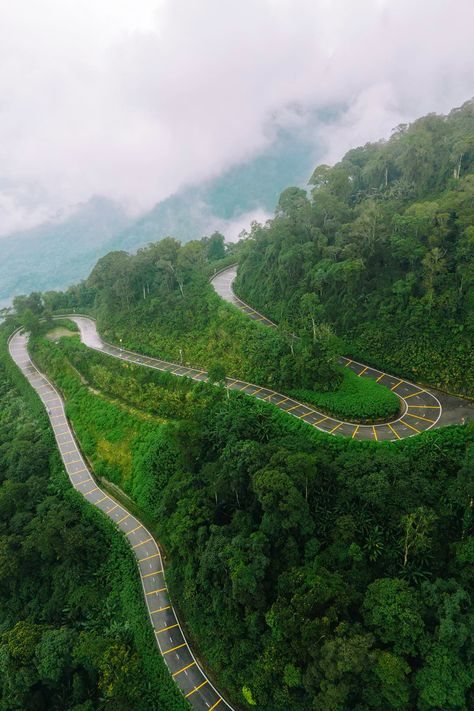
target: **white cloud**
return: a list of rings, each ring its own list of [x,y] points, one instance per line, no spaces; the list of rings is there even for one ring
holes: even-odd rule
[[[294,123],[299,113],[338,104],[346,108],[331,125],[315,127],[315,141],[326,140],[328,160],[338,159],[347,148],[389,134],[391,127],[429,111],[445,111],[474,95],[474,44],[471,37],[474,15],[472,0],[359,0],[199,0],[19,0],[0,0],[0,225],[3,233],[13,224],[26,226],[63,206],[100,194],[125,202],[134,210],[143,210],[185,185],[207,179],[261,151],[272,140],[272,125]],[[24,195],[29,191],[43,196],[40,205]]]

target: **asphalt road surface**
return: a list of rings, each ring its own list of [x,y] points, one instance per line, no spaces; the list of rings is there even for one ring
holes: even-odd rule
[[[394,441],[419,434],[432,428],[452,424],[462,424],[469,419],[474,418],[474,405],[471,401],[448,395],[432,389],[428,389],[353,360],[343,357],[340,364],[351,369],[360,377],[370,378],[391,389],[400,399],[400,414],[397,418],[383,423],[371,425],[361,425],[327,416],[308,406],[302,404],[291,398],[276,401],[277,394],[265,396],[266,399],[319,429],[330,434],[340,435],[357,439],[381,441],[388,440]],[[234,265],[218,273],[212,278],[211,283],[217,294],[254,320],[269,327],[276,327],[275,323],[238,298],[233,290],[237,267]],[[257,398],[264,393],[260,389]],[[241,388],[246,392],[254,394],[247,389]]]
[[[136,517],[97,485],[80,450],[65,414],[64,404],[57,390],[35,366],[29,356],[27,348],[28,337],[20,332],[15,332],[9,342],[9,351],[12,358],[39,396],[47,410],[63,462],[73,487],[114,522],[126,537],[135,556],[141,579],[145,600],[158,648],[174,680],[192,708],[201,711],[222,711],[232,709],[212,684],[196,659],[185,637],[169,597],[159,546],[151,534]]]

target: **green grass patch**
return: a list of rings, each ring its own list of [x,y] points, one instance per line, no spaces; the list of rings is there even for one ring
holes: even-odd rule
[[[325,412],[340,418],[358,422],[372,422],[393,417],[398,413],[400,406],[400,400],[391,390],[368,378],[358,377],[352,370],[343,369],[343,380],[341,385],[337,390],[329,392],[319,392],[307,390],[292,390],[290,395],[317,407]]]

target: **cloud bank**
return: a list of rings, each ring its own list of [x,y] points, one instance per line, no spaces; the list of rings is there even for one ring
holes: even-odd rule
[[[394,126],[430,111],[444,112],[474,95],[474,44],[472,40],[474,9],[471,0],[359,0],[199,0],[40,0],[0,1],[0,233],[35,224],[58,210],[98,194],[120,201],[138,213],[186,185],[213,178],[231,166],[251,158],[269,146],[277,128],[291,126],[325,108],[339,107],[333,122],[313,125],[314,143],[324,141],[327,161],[337,160],[349,147],[388,135]]]

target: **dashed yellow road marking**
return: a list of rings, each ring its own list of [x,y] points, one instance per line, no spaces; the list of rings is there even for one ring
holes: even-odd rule
[[[138,563],[144,562],[153,558],[158,557],[161,555],[158,553],[156,553],[141,559],[138,559]]]
[[[70,473],[70,476],[74,476],[80,474],[81,474],[86,471],[88,471],[87,468],[83,467],[85,468]]]
[[[196,662],[194,661],[189,664],[183,667],[177,671],[172,674],[173,678],[174,677],[178,675],[196,664]]]
[[[66,466],[68,466],[77,463],[82,463],[82,460],[80,459],[76,459],[78,460],[74,460],[67,462],[65,462]]]
[[[369,366],[365,366],[362,371],[358,373],[359,378],[361,376],[368,370]]]
[[[400,435],[398,433],[392,426],[390,423],[387,423],[389,428],[399,441],[401,439]]]
[[[341,422],[339,422],[336,426],[329,431],[329,433],[333,433],[334,432],[345,423]]]
[[[396,388],[400,387],[398,386],[404,382],[403,380],[399,380],[399,382],[394,385],[391,389],[393,392]]]
[[[163,570],[161,569],[158,571],[157,571],[149,573],[142,575],[141,573],[141,577],[144,578],[150,577],[156,575],[157,575],[163,572]]]
[[[69,450],[65,452],[61,451],[61,454],[64,456],[73,453],[77,453],[77,449],[72,449],[74,450]],[[68,462],[71,463],[73,462]]]
[[[419,434],[420,432],[420,430],[419,430],[413,426],[408,423],[407,423],[402,419],[401,418],[400,422],[416,432],[417,433]]]
[[[311,410],[308,411],[308,412],[301,414],[303,415],[298,416],[300,420],[310,415],[315,414],[315,412]]]
[[[134,549],[140,546],[153,540],[153,539],[154,538],[150,537],[149,538],[136,544],[132,546],[132,549]]]
[[[177,646],[173,648],[162,653],[164,655],[165,655],[171,652],[186,646],[186,643],[184,643],[182,644]]]
[[[158,630],[155,630],[156,634],[159,634],[165,631],[178,627],[180,625],[177,623],[174,624]]]
[[[166,587],[162,587],[162,588],[151,591],[146,593],[146,596],[161,592],[166,591],[167,588]]]
[[[288,397],[286,397],[276,403],[273,403],[278,407],[286,402],[291,398]]]
[[[156,613],[164,611],[171,608],[171,605],[167,605],[167,606],[162,607],[152,611],[150,611],[150,614],[156,614]]]
[[[312,424],[315,426],[323,422],[328,419],[329,419],[329,416],[326,416],[322,418],[321,419],[314,423]]]
[[[425,390],[421,389],[417,391],[416,392],[409,395],[404,396],[404,398],[405,400],[420,394],[428,392]]]
[[[116,522],[117,525],[121,523],[131,516],[130,512],[129,514],[128,512],[124,517],[117,521]]]
[[[227,383],[227,387],[229,388],[236,384],[239,381],[235,379],[233,379],[233,380]]]
[[[94,491],[98,490],[98,487],[94,486],[96,487],[94,487],[88,491],[87,492],[83,492],[83,495],[86,496],[90,494],[91,493],[96,492]]]
[[[378,382],[384,377],[385,373],[381,373],[381,374],[376,380],[376,382]]]
[[[239,391],[239,392],[243,392],[244,391],[249,387],[251,387],[251,384],[248,383],[243,386],[245,387],[242,387]]]
[[[360,427],[360,425],[357,425],[354,430],[352,434],[352,439],[353,437],[354,439],[357,434]]]
[[[141,528],[142,528],[142,525],[140,524],[135,528],[131,530],[126,532],[126,535],[130,535],[135,532]]]
[[[253,396],[255,396],[264,389],[263,387],[259,387],[259,388],[250,394]]]
[[[95,506],[96,505],[104,501],[108,498],[108,496],[104,496],[104,497],[94,502]]]
[[[372,424],[372,428],[375,441],[378,441],[378,438],[375,426],[373,425]]]
[[[302,404],[299,403],[295,405],[286,410],[287,414],[288,413],[300,407],[302,407]]]
[[[408,412],[404,414],[406,415],[404,416],[409,416],[416,419],[420,419],[431,423],[435,423],[437,421],[418,415],[412,414]]]
[[[119,504],[115,504],[114,506],[106,511],[107,514],[109,514],[117,508],[118,508]]]
[[[345,364],[345,368],[346,367],[350,366],[353,362],[352,360],[347,360],[349,361]]]
[[[222,698],[219,698],[217,702],[211,707],[210,707],[208,711],[212,711],[222,702]]]
[[[206,678],[205,681],[200,684],[200,685],[195,687],[189,692],[185,695],[185,698],[187,698],[194,694],[195,692],[204,686],[208,683],[208,680]]]

